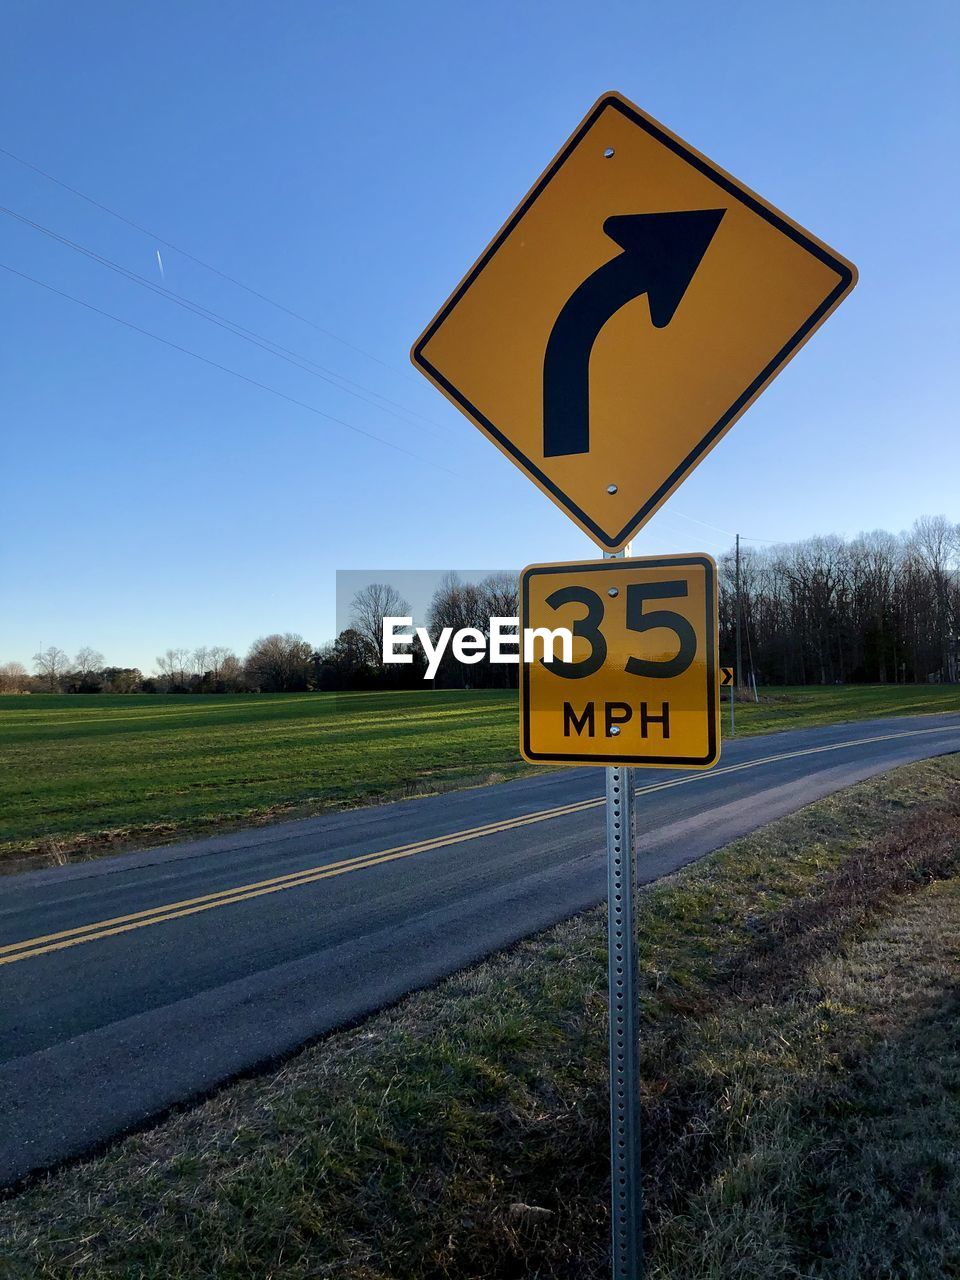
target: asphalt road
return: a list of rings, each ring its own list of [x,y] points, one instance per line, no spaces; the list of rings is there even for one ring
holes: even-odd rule
[[[605,895],[603,771],[578,768],[487,787],[256,829],[73,866],[0,879],[0,1183],[8,1183],[88,1150],[181,1102],[205,1092],[558,920],[601,902]],[[874,720],[726,742],[719,766],[708,773],[638,772],[637,819],[640,879],[654,880],[762,825],[855,781],[917,759],[960,750],[960,715]]]

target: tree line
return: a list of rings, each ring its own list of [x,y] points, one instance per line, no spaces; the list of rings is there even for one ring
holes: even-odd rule
[[[202,646],[195,648],[171,648],[156,657],[154,673],[146,676],[139,668],[106,666],[103,655],[91,648],[82,648],[72,660],[61,647],[51,646],[34,655],[32,675],[20,662],[0,664],[0,693],[173,693],[214,694],[267,691],[289,691],[313,689],[317,654],[301,636],[289,633],[269,635],[256,640],[243,660],[226,646]]]
[[[759,684],[906,683],[960,680],[960,525],[940,516],[923,518],[899,536],[879,530],[850,539],[829,535],[720,557],[720,652],[723,665],[735,664],[738,615],[744,678],[753,675]],[[101,653],[85,646],[72,658],[53,645],[35,654],[33,673],[16,661],[0,665],[0,693],[230,693],[423,687],[425,661],[421,647],[412,646],[413,663],[400,665],[383,664],[382,618],[411,615],[409,605],[389,583],[371,583],[353,596],[348,624],[332,642],[316,647],[296,633],[273,634],[256,639],[243,659],[225,646],[168,649],[156,658],[155,672],[145,676],[138,668],[107,666]],[[513,574],[494,574],[474,584],[451,572],[440,581],[431,601],[426,624],[434,641],[443,628],[473,628],[487,635],[490,617],[514,617],[518,611],[518,582]],[[446,652],[432,686],[444,688],[515,687],[518,667],[482,661],[468,666]]]
[[[32,674],[19,662],[0,664],[0,693],[129,693],[200,694],[423,687],[425,662],[421,648],[412,645],[413,662],[399,666],[382,662],[382,621],[385,616],[411,616],[408,602],[389,584],[372,583],[356,593],[351,604],[348,624],[335,639],[317,648],[297,633],[273,634],[256,639],[243,659],[225,645],[169,649],[156,657],[154,672],[146,676],[139,668],[106,666],[102,653],[85,646],[72,659],[58,646],[49,646],[34,655]],[[454,572],[443,577],[432,598],[427,623],[434,637],[443,627],[487,629],[490,616],[514,617],[518,610],[517,579],[511,574],[493,574],[479,583],[462,582]],[[504,687],[517,685],[516,667],[488,664],[462,665],[447,652],[431,687]]]
[[[957,682],[960,638],[960,525],[938,516],[918,519],[910,531],[896,535],[879,530],[846,540],[838,536],[816,537],[790,544],[741,550],[738,591],[735,553],[727,553],[720,561],[720,648],[725,666],[735,662],[737,616],[739,611],[743,676],[752,670],[758,683],[788,684]]]

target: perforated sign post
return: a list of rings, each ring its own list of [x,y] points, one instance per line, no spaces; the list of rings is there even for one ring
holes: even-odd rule
[[[633,767],[710,768],[719,755],[716,568],[707,556],[624,559],[631,539],[849,293],[858,278],[853,264],[620,95],[609,92],[596,103],[413,345],[412,363],[605,551],[606,561],[532,567],[521,580],[523,625],[571,626],[575,650],[561,665],[522,664],[521,750],[529,760],[602,765],[607,768],[613,1273],[617,1280],[636,1280],[641,1272]]]

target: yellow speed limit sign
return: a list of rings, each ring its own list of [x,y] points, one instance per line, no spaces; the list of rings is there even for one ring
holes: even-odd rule
[[[711,768],[719,758],[719,718],[717,568],[710,556],[699,554],[538,565],[525,568],[520,579],[520,622],[524,639],[520,684],[522,754],[529,761],[701,769]]]

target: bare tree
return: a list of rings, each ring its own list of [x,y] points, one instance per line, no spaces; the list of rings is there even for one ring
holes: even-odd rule
[[[489,617],[516,617],[519,609],[519,580],[518,575],[504,572],[489,575],[478,584],[485,611]]]
[[[103,654],[89,646],[84,646],[77,653],[74,660],[75,669],[82,679],[86,679],[104,669],[105,662]]]
[[[850,546],[852,588],[851,609],[852,637],[855,648],[853,665],[873,675],[883,684],[896,677],[897,661],[894,604],[898,569],[902,558],[900,544],[895,536],[881,529],[860,535]]]
[[[222,646],[212,646],[207,653],[207,660],[210,672],[215,682],[222,680],[224,664],[230,658],[239,665],[239,661],[229,648]]]
[[[0,694],[17,694],[24,693],[29,687],[30,676],[23,664],[17,661],[11,661],[0,666]]]
[[[200,646],[193,651],[192,660],[193,672],[202,678],[208,669],[209,655],[209,649],[205,646]]]
[[[951,656],[952,613],[949,568],[957,542],[956,528],[942,515],[922,517],[915,522],[911,536],[911,543],[929,575],[935,603],[936,646],[939,652],[941,678],[945,678]]]
[[[167,649],[164,654],[157,657],[156,662],[160,678],[167,689],[185,689],[189,686],[191,653],[187,648]]]
[[[383,583],[371,583],[357,592],[352,599],[350,628],[361,637],[366,662],[378,669],[383,666],[382,631],[384,617],[410,616],[410,606],[393,586]]]
[[[66,653],[54,645],[33,655],[33,660],[37,676],[47,683],[51,693],[59,690],[61,681],[68,669],[68,659]]]
[[[243,665],[237,656],[230,651],[224,650],[222,655],[218,660],[216,680],[219,688],[226,692],[238,692],[246,690],[249,686],[245,674]]]
[[[435,644],[444,628],[450,628],[454,633],[467,628],[486,634],[489,628],[489,614],[485,607],[485,594],[476,583],[463,582],[457,573],[451,572],[444,575],[432,597],[429,610],[428,623],[431,638]],[[478,682],[483,683],[485,675],[480,669],[458,662],[449,646],[441,660],[437,676],[438,687],[454,685],[458,687],[475,686]]]
[[[519,576],[511,573],[497,573],[489,575],[478,584],[478,588],[488,642],[490,638],[490,620],[497,618],[516,618],[519,611]],[[483,673],[492,685],[508,687],[516,685],[519,671],[519,666],[484,662]],[[501,634],[511,635],[516,633],[512,629]],[[516,650],[519,656],[519,643]],[[508,651],[513,652],[512,646]]]
[[[485,614],[485,593],[476,583],[464,583],[456,572],[451,572],[444,575],[431,600],[429,615],[429,625],[433,633],[449,625],[454,631],[464,628],[473,628],[483,631],[487,629],[489,618]]]

